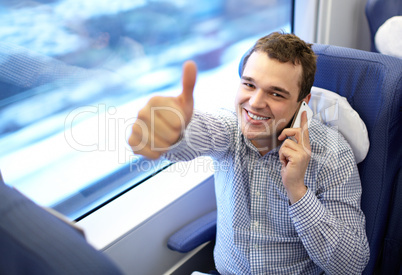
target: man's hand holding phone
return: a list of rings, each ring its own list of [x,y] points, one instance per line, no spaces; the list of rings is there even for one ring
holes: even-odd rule
[[[197,69],[194,62],[189,61],[184,64],[183,69],[182,83],[183,89],[181,94],[176,97],[168,97],[156,96],[151,98],[146,105],[139,112],[136,120],[132,127],[132,132],[129,138],[129,144],[135,154],[139,154],[150,159],[157,159],[179,140],[185,128],[191,120],[194,102],[193,97],[193,91],[196,79]]]
[[[288,195],[291,205],[303,197],[307,190],[307,188],[304,184],[304,176],[310,160],[311,152],[308,129],[308,111],[304,110],[301,107],[299,111],[300,115],[300,127],[296,128],[288,128],[284,129],[278,138],[279,140],[284,141],[279,151],[279,155],[282,166],[281,172],[283,183]],[[311,119],[312,113],[309,115]],[[293,137],[291,139],[286,137]],[[304,102],[305,105],[308,105]]]

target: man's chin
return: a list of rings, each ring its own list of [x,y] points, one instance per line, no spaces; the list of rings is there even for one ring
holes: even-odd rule
[[[247,139],[252,140],[259,140],[270,139],[272,138],[271,135],[270,135],[265,132],[250,132],[252,131],[244,132],[243,130],[243,134]]]
[[[274,135],[274,136],[259,132],[250,132],[244,133],[243,131],[243,134],[247,140],[248,139],[257,149],[257,150],[261,152],[265,152],[269,151],[278,146],[279,142],[275,134]]]

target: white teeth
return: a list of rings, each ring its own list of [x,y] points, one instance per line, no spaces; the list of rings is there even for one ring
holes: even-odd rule
[[[248,111],[247,110],[248,115],[255,120],[266,120],[270,118],[268,117],[263,117],[257,116],[253,114]]]

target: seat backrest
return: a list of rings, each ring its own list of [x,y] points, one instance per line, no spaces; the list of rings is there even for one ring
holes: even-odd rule
[[[73,227],[62,220],[46,211],[13,188],[11,188],[4,183],[0,172],[0,274],[16,275],[23,274],[99,274],[121,274],[121,272],[115,264],[104,254],[88,244],[83,235]]]
[[[398,182],[398,174],[401,170],[402,152],[402,69],[402,59],[375,53],[333,46],[315,44],[313,48],[318,56],[317,63],[317,72],[315,78],[314,86],[324,88],[335,92],[345,97],[351,105],[358,113],[367,126],[370,142],[370,148],[365,160],[358,165],[363,190],[362,199],[362,209],[366,216],[366,226],[371,255],[370,259],[364,274],[372,274],[375,268],[379,268],[377,263],[383,250],[385,233],[390,219],[391,205],[400,205],[402,202],[392,202],[392,198],[398,198],[391,195]]]
[[[394,16],[402,15],[402,0],[368,0],[366,4],[365,11],[369,26],[371,37],[371,51],[378,52],[375,46],[374,39],[376,33],[379,27],[388,19]]]

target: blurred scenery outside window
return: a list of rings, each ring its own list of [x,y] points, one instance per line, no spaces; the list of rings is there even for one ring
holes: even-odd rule
[[[146,161],[141,157],[133,155],[127,143],[127,138],[138,111],[152,95],[178,95],[181,91],[181,69],[184,62],[191,59],[197,63],[199,72],[194,95],[196,108],[203,109],[225,107],[232,108],[239,80],[237,69],[240,58],[258,38],[273,31],[291,32],[292,0],[208,0],[196,1],[174,0],[40,0],[36,1],[0,0],[0,168],[6,183],[16,188],[39,204],[53,208],[73,219],[77,219],[155,174],[169,164],[166,160]]]

